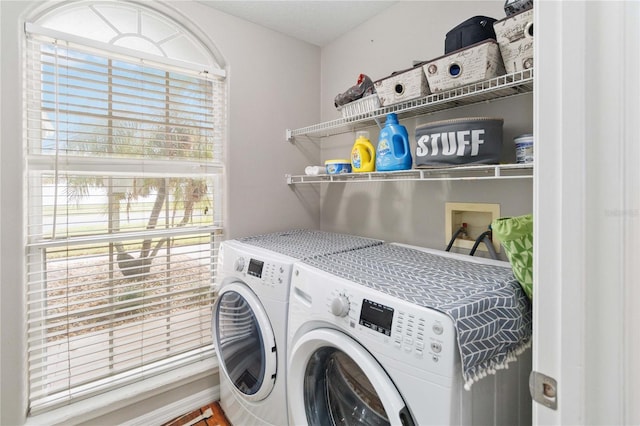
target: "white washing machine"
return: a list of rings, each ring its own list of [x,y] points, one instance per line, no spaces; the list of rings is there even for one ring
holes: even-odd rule
[[[294,261],[382,243],[376,240],[341,234],[310,230],[297,230],[285,232],[261,235],[222,242],[218,258],[217,285],[218,296],[213,307],[213,334],[220,367],[220,405],[233,425],[259,425],[267,424],[280,426],[288,424],[286,385],[286,330],[289,290],[292,267]]]
[[[531,367],[530,350],[526,350],[527,331],[515,345],[520,349],[508,353],[509,366],[472,384],[470,391],[465,390],[458,332],[459,320],[454,321],[449,314],[426,306],[434,292],[450,304],[460,300],[462,284],[455,279],[471,281],[475,286],[477,276],[510,269],[505,263],[440,252],[387,244],[297,263],[293,269],[290,298],[288,332],[288,388],[290,423],[297,425],[401,425],[529,425],[531,421],[531,402],[528,392],[528,377]],[[444,273],[435,282],[450,282],[450,288],[433,285],[429,291],[429,278]],[[521,319],[530,330],[530,307],[524,306]],[[515,305],[529,302],[520,300],[522,291],[514,290]],[[481,292],[471,292],[471,299],[483,300]],[[454,268],[451,276],[445,268]],[[478,332],[484,327],[480,322]]]

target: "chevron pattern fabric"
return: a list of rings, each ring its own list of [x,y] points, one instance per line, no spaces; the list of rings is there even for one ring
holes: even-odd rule
[[[301,229],[288,231],[257,235],[238,239],[240,242],[276,252],[297,259],[303,259],[326,255],[333,254],[380,244],[383,241],[350,235],[316,230]]]
[[[305,259],[305,263],[338,276],[423,307],[438,310],[448,315],[452,320],[456,329],[465,387],[469,388],[473,382],[498,369],[503,368],[531,343],[532,318],[530,301],[514,278],[510,268],[466,261],[390,244],[380,244],[338,254]]]

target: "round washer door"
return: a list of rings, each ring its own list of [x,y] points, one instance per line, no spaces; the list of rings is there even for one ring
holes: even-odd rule
[[[414,425],[408,409],[395,386],[384,370],[371,354],[353,339],[336,330],[321,328],[312,330],[305,334],[294,344],[289,362],[288,381],[288,391],[292,424],[327,425]]]
[[[223,286],[213,308],[213,320],[214,344],[222,370],[238,392],[246,399],[250,401],[260,401],[267,397],[274,386],[277,369],[277,356],[276,345],[273,331],[265,310],[256,295],[243,282],[237,281]]]

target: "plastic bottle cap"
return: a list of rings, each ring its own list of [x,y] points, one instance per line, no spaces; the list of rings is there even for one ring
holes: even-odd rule
[[[398,119],[397,114],[393,113],[389,113],[386,117],[386,123],[398,123]]]
[[[365,137],[363,138],[369,139],[370,135],[371,134],[367,131],[357,131],[356,134],[356,139],[358,139],[361,137]]]

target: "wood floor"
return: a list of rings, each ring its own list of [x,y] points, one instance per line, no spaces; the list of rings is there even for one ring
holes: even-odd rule
[[[162,425],[163,426],[231,426],[217,402],[214,402],[190,413],[178,417]]]

